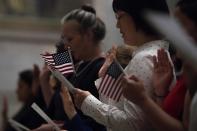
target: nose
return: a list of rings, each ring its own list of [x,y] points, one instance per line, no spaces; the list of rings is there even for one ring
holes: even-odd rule
[[[119,30],[120,28],[120,23],[118,19],[117,21],[116,26]]]

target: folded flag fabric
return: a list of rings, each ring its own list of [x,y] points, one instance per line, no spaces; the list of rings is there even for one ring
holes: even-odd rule
[[[119,62],[118,64],[115,60],[109,67],[100,84],[98,89],[99,93],[116,101],[120,101],[119,100],[122,94],[121,81],[122,76],[124,75],[123,71],[120,66],[119,64],[118,66]]]
[[[70,50],[66,50],[65,52],[52,54],[41,54],[45,61],[48,65],[49,66],[54,69],[59,71],[62,75],[66,75],[72,73],[76,72],[75,71],[73,62],[70,52]]]

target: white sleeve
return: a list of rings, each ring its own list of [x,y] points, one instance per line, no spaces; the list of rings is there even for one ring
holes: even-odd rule
[[[82,104],[81,111],[82,109],[83,113],[91,117],[97,121],[98,123],[102,124],[111,129],[114,131],[129,131],[136,130],[134,131],[141,130],[138,128],[142,128],[143,124],[142,124],[144,120],[143,119],[140,114],[142,113],[143,114],[142,112],[139,112],[139,107],[137,110],[136,106],[133,105],[135,104],[130,103],[131,108],[127,105],[124,110],[120,110],[120,109],[114,106],[105,104],[99,101],[98,99],[91,95],[89,95],[84,101]]]

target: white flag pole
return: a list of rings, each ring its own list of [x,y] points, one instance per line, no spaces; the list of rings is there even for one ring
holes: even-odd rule
[[[60,128],[56,125],[58,124],[56,124],[48,117],[49,116],[45,114],[43,110],[42,112],[42,109],[35,103],[34,103],[30,106],[45,120],[45,121],[52,125],[53,125],[56,130],[56,131],[60,131]]]
[[[30,129],[21,124],[19,122],[15,121],[16,120],[10,119],[8,121],[13,127],[16,128],[16,129],[21,131],[21,129],[25,130],[25,131],[30,131]],[[20,129],[20,128],[22,128]]]
[[[58,71],[56,70],[52,70],[50,69],[53,75],[62,82],[63,85],[67,87],[69,91],[73,94],[75,93],[76,89],[63,75]]]

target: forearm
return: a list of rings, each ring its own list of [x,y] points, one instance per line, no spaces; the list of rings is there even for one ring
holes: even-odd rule
[[[65,112],[67,115],[70,121],[71,120],[76,116],[74,115],[78,115],[77,114],[76,110],[72,108],[73,109],[68,109],[68,107],[66,111],[65,109]]]
[[[175,119],[162,110],[151,98],[147,97],[147,99],[139,105],[141,108],[145,113],[149,119],[153,126],[155,128],[160,131],[184,131],[184,129],[183,124],[179,121]]]
[[[166,97],[164,96],[154,96],[153,100],[154,100],[156,104],[162,108],[163,103]]]
[[[91,117],[97,121],[98,123],[102,124],[107,127],[112,129],[113,130],[120,130],[122,131],[127,130],[133,128],[135,128],[135,122],[131,121],[134,120],[136,120],[136,118],[132,118],[133,116],[130,117],[125,111],[121,110],[114,106],[105,104],[101,102],[93,96],[91,95],[87,97],[82,105],[82,109],[83,113]],[[87,102],[88,101],[90,102]],[[137,125],[137,122],[136,123]]]

